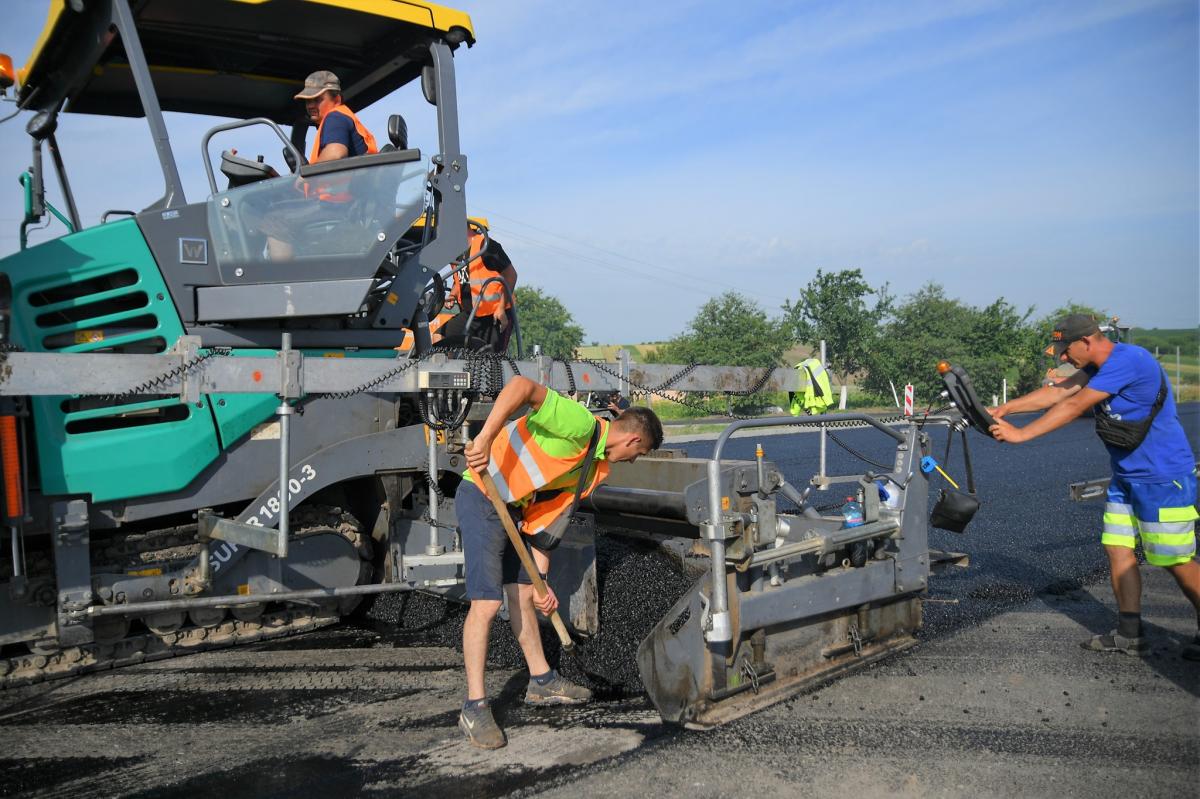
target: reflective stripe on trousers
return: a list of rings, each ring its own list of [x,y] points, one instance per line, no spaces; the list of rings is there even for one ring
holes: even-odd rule
[[[1103,519],[1102,544],[1135,547],[1138,531],[1138,523],[1133,514],[1133,507],[1127,504],[1107,502]]]
[[[1194,520],[1173,522],[1140,522],[1139,525],[1143,547],[1149,560],[1151,555],[1167,558],[1179,558],[1193,555],[1196,551],[1194,531]],[[1164,511],[1193,510],[1191,509],[1165,508],[1160,510],[1160,519]]]
[[[1102,545],[1133,547],[1140,536],[1147,561],[1153,565],[1174,565],[1195,555],[1196,547],[1194,527],[1197,514],[1194,506],[1159,508],[1159,521],[1153,522],[1137,519],[1133,514],[1133,508],[1127,504],[1108,502],[1105,508]]]

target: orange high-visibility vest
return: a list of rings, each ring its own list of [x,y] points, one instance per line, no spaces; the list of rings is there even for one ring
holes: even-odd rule
[[[472,305],[475,309],[476,318],[492,317],[499,320],[512,304],[506,297],[502,283],[504,278],[501,273],[491,270],[485,265],[483,257],[477,257],[481,250],[485,241],[484,236],[472,231],[469,235],[468,270],[467,281],[470,287]],[[453,285],[448,297],[447,306],[451,306],[451,299],[454,306],[459,308],[463,307],[461,286],[462,280],[460,272],[454,272]],[[491,278],[499,278],[501,283],[494,282],[487,284],[487,293],[484,295],[484,285]]]
[[[484,295],[484,285],[490,278],[497,277],[508,283],[502,274],[486,267],[482,257],[477,257],[483,246],[484,238],[481,234],[469,232],[468,277],[466,282],[470,285],[472,305],[476,309],[475,318],[491,317],[499,321],[512,306],[511,295],[506,296],[502,286],[494,282],[489,284]],[[469,309],[464,310],[461,289],[462,277],[460,268],[451,275],[451,284],[442,307],[429,323],[429,331],[432,336],[462,312],[470,313]],[[406,330],[401,345],[395,349],[402,351],[412,350],[414,342],[412,332]]]
[[[363,139],[367,147],[367,155],[379,152],[374,138],[352,111],[343,104],[338,104],[325,115],[318,126],[309,159],[309,163],[317,163],[321,147],[321,135],[325,120],[334,112],[342,113],[351,119],[357,132]],[[315,190],[320,200],[328,202],[347,202],[352,198],[347,190],[348,180],[345,176],[321,176]]]
[[[575,486],[538,496],[540,490],[577,467],[588,452],[589,446],[585,445],[576,453],[568,457],[556,457],[548,454],[539,446],[528,426],[526,417],[522,417],[505,425],[492,443],[488,468],[502,500],[507,503],[518,502],[532,496],[533,500],[523,508],[521,530],[526,535],[535,536],[546,529],[557,519],[569,510],[574,502]],[[606,460],[597,460],[591,477],[585,485],[580,497],[586,497],[608,477],[610,466]],[[609,422],[598,418],[600,439],[605,435]],[[583,469],[589,469],[591,464],[584,464]]]
[[[429,321],[428,328],[431,336],[438,333],[440,329],[444,326],[458,314],[459,310],[456,302],[452,307],[449,296],[443,308],[433,319]],[[411,330],[405,328],[402,343],[394,349],[401,351],[408,351],[412,349],[415,343],[415,339]]]

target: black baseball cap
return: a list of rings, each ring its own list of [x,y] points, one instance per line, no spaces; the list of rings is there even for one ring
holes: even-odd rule
[[[1053,329],[1051,345],[1045,350],[1046,354],[1056,359],[1060,359],[1063,353],[1070,344],[1080,339],[1100,332],[1098,322],[1089,314],[1071,314],[1060,318]]]

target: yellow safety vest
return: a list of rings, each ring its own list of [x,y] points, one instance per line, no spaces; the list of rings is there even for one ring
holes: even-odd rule
[[[834,404],[832,391],[828,373],[818,358],[813,357],[802,361],[795,366],[804,384],[804,391],[791,393],[790,412],[792,416],[821,414]]]

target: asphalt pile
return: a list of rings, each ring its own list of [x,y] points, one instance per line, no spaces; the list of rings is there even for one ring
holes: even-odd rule
[[[636,652],[639,644],[696,579],[685,572],[679,561],[651,544],[604,534],[597,536],[596,543],[600,623],[597,635],[577,638],[575,653],[564,653],[551,627],[542,626],[542,642],[548,661],[568,679],[591,688],[600,700],[614,700],[639,695],[644,689],[636,666]],[[381,594],[364,616],[386,644],[443,646],[461,650],[463,625],[468,606],[423,593]],[[489,648],[489,666],[515,670],[525,666],[521,651],[507,623],[498,621],[493,627]]]

